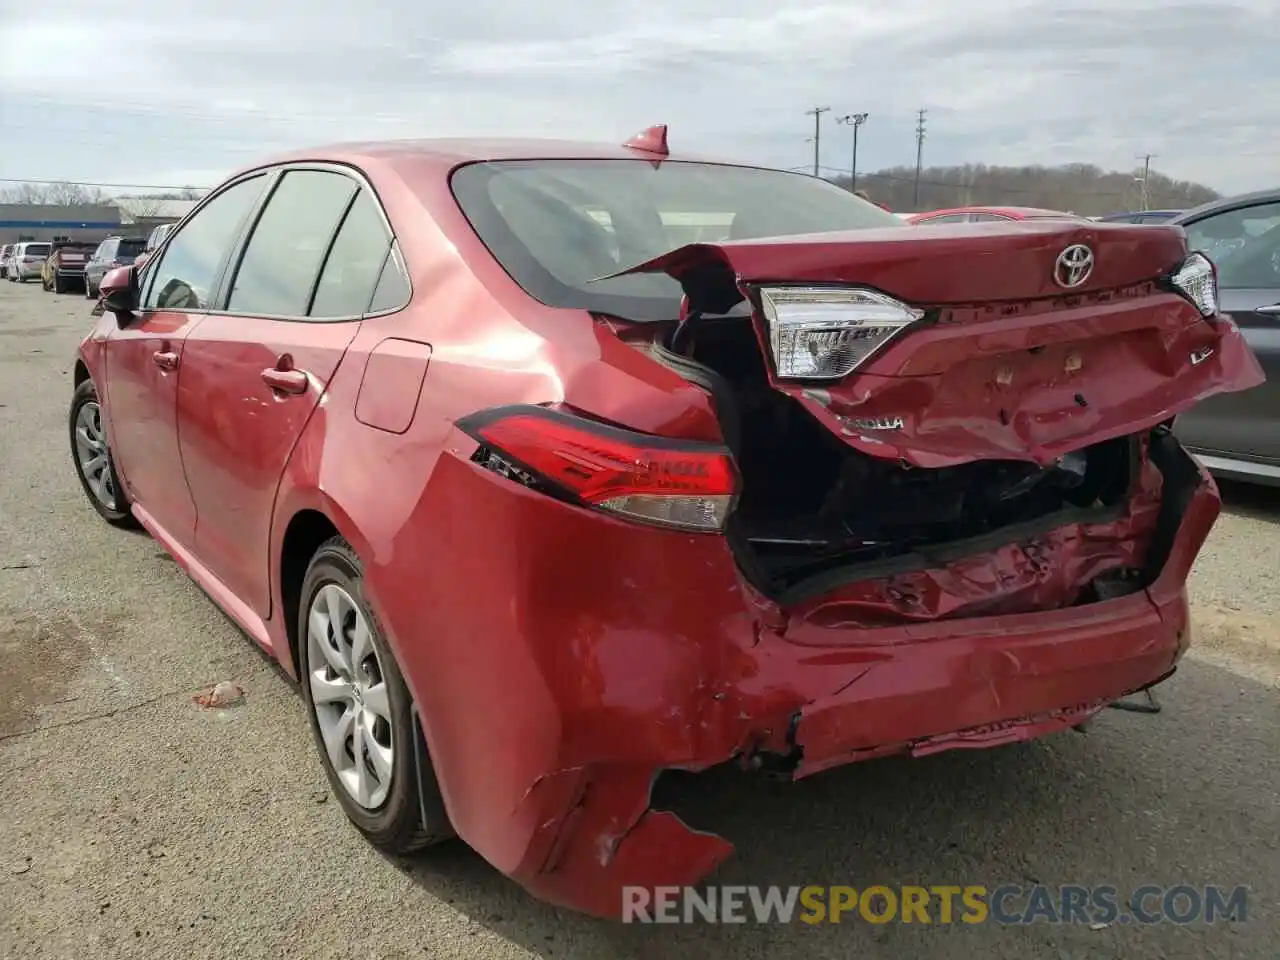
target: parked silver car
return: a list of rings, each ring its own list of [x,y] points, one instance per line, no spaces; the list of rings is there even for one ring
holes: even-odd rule
[[[23,242],[17,244],[10,256],[6,272],[8,281],[24,282],[31,279],[40,279],[43,266],[50,252],[51,244],[47,242]]]

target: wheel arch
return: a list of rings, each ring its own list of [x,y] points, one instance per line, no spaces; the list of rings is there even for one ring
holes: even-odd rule
[[[300,636],[298,618],[302,587],[311,560],[320,546],[328,540],[342,533],[326,513],[313,507],[298,509],[290,518],[281,540],[277,573],[277,585],[282,627],[287,640],[289,662],[286,666],[288,672],[297,679],[298,673]]]

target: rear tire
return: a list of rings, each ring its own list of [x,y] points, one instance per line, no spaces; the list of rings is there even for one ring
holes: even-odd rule
[[[332,791],[350,821],[375,847],[394,855],[406,855],[453,835],[433,776],[420,788],[415,752],[416,727],[412,711],[412,698],[376,617],[364,596],[361,561],[345,540],[337,536],[324,543],[314,555],[303,582],[298,620],[298,671],[317,749]],[[423,823],[423,808],[433,822]]]
[[[101,404],[92,380],[86,380],[75,389],[69,413],[69,435],[74,468],[82,487],[92,506],[107,523],[117,527],[134,528],[138,525],[130,510],[128,498],[121,485],[108,444]]]

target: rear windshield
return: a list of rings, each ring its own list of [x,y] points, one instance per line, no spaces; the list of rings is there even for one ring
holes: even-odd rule
[[[117,256],[133,256],[135,257],[143,251],[145,247],[145,241],[141,239],[120,239],[117,251]]]
[[[29,243],[24,249],[24,255],[35,256],[47,256],[50,251],[50,244],[46,243]]]
[[[825,181],[808,176],[762,169],[673,161],[655,166],[644,160],[535,160],[477,163],[458,168],[450,179],[454,195],[482,241],[517,283],[534,298],[551,306],[592,310],[644,321],[677,317],[682,290],[677,282],[664,275],[638,275],[591,282],[689,243],[875,228],[903,228],[901,219]]]

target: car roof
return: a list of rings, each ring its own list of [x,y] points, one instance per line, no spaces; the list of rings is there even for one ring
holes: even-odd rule
[[[1214,200],[1182,212],[1172,222],[1179,224],[1194,222],[1213,214],[1263,203],[1280,202],[1280,188],[1271,188]]]
[[[366,169],[372,166],[383,166],[399,170],[429,166],[445,171],[468,163],[511,160],[597,159],[658,160],[681,162],[701,162],[747,167],[760,166],[716,157],[671,151],[665,158],[650,152],[618,144],[554,139],[476,138],[429,138],[400,140],[336,143],[295,150],[273,156],[241,168],[235,175],[279,164],[312,161],[346,164]]]

